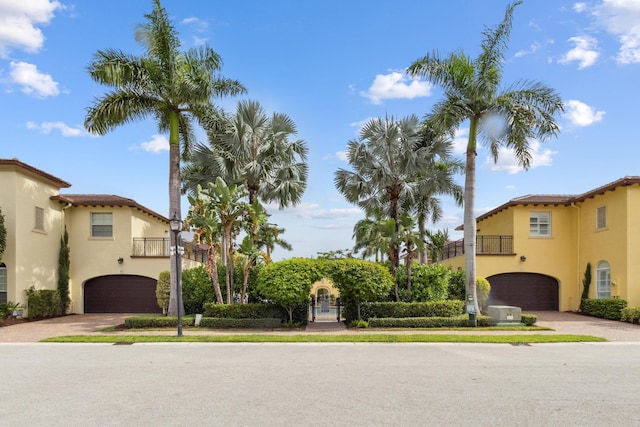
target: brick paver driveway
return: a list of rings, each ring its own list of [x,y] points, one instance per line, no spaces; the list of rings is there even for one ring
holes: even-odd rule
[[[36,342],[46,338],[58,336],[91,334],[96,332],[100,329],[124,323],[124,318],[132,314],[77,314],[63,317],[19,324],[0,328],[0,342]],[[604,338],[610,341],[635,342],[640,342],[640,325],[595,318],[569,312],[534,312],[538,317],[538,325],[553,328],[549,333],[590,335]],[[346,330],[341,328],[334,333],[355,333],[368,332],[365,330]],[[309,333],[327,333],[323,329],[316,332],[312,331]],[[454,332],[468,334],[474,332],[470,331]],[[538,331],[532,333],[547,333]],[[208,333],[204,331],[200,333]]]

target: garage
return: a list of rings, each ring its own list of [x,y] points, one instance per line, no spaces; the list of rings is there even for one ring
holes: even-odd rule
[[[109,275],[95,278],[87,281],[84,287],[84,313],[163,313],[157,303],[155,292],[156,286],[156,280],[147,277],[131,275]]]
[[[557,280],[551,277],[545,275],[533,273],[507,273],[486,277],[491,286],[488,305],[508,305],[521,307],[523,311],[559,311],[559,288]]]

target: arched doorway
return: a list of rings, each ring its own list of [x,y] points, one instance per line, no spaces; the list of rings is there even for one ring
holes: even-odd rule
[[[84,284],[84,313],[163,313],[157,302],[155,292],[157,280],[148,277],[131,275],[109,275],[91,279]]]
[[[508,305],[520,307],[524,311],[559,311],[559,285],[557,280],[552,277],[546,275],[535,273],[505,273],[487,277],[491,287],[489,298],[488,305]]]

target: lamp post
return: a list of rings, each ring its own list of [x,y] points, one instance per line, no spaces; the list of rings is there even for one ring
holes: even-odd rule
[[[177,309],[177,334],[180,338],[182,335],[182,299],[180,281],[180,257],[182,254],[184,249],[179,246],[179,237],[183,221],[177,217],[176,213],[174,213],[173,217],[169,220],[170,228],[174,234],[174,238],[175,246],[171,247],[170,251],[172,255],[175,255],[176,273],[176,287]]]

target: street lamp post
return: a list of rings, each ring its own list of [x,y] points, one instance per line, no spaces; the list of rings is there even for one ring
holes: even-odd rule
[[[175,212],[173,216],[169,221],[170,227],[174,235],[174,246],[170,248],[171,255],[175,255],[176,273],[176,287],[177,309],[177,334],[180,338],[183,335],[182,330],[182,296],[180,282],[180,257],[185,249],[179,246],[179,237],[183,221],[177,217]]]

